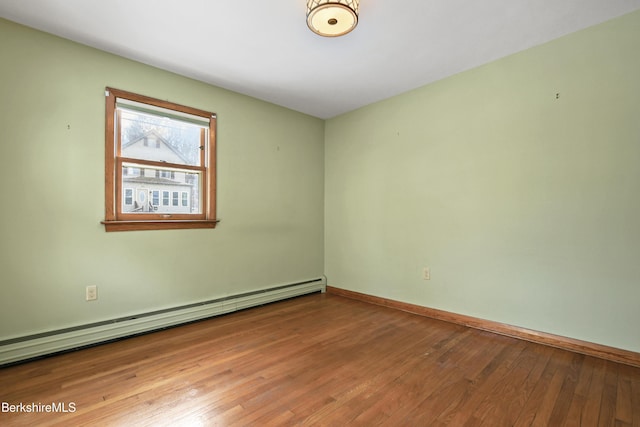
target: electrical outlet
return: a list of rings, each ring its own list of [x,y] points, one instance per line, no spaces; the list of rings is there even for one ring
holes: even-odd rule
[[[97,286],[95,285],[91,285],[86,287],[86,301],[90,301],[98,299],[97,298]]]
[[[430,268],[428,267],[424,267],[423,270],[423,280],[430,280]]]

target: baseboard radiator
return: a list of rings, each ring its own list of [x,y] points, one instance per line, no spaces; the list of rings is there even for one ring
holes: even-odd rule
[[[326,291],[326,281],[323,277],[306,281],[289,284],[181,306],[63,329],[51,331],[0,341],[0,367],[5,366],[51,354],[77,349],[97,344],[179,325],[266,304],[312,293]]]

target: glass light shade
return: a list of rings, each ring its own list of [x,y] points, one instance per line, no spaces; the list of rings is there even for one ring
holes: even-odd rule
[[[307,0],[307,23],[310,29],[317,34],[328,37],[337,37],[348,33],[354,29],[358,22],[358,16],[359,0]]]

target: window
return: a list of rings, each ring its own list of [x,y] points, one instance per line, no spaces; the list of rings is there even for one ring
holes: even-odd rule
[[[141,175],[141,173],[140,169],[131,167],[128,167],[124,169],[123,172],[125,175]]]
[[[125,188],[124,193],[124,201],[125,205],[130,206],[128,205],[133,205],[133,189],[129,188]]]
[[[217,222],[215,215],[215,167],[216,117],[213,113],[115,89],[107,88],[105,93],[106,99],[105,190],[105,219],[103,223],[108,231],[116,231],[191,228],[214,228]]]
[[[156,177],[158,178],[175,179],[175,171],[161,170],[156,170]]]

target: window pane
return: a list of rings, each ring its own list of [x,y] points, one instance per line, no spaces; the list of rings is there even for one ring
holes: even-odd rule
[[[201,185],[202,181],[199,173],[186,173],[185,181],[192,184],[191,189],[198,189],[198,191],[189,191],[189,205],[192,213],[202,213],[201,207],[201,203],[203,195]]]
[[[200,213],[200,203],[202,190],[200,186],[202,181],[199,173],[195,172],[176,169],[162,169],[149,166],[123,164],[122,184],[124,201],[122,211],[126,213]],[[136,169],[137,174],[125,174],[126,169],[130,171]]]
[[[198,125],[164,117],[121,109],[120,131],[122,144],[122,156],[125,157],[197,166],[201,166],[200,161],[201,132],[204,128]]]
[[[129,188],[125,188],[124,195],[124,201],[125,205],[132,205],[133,203],[133,189]]]

